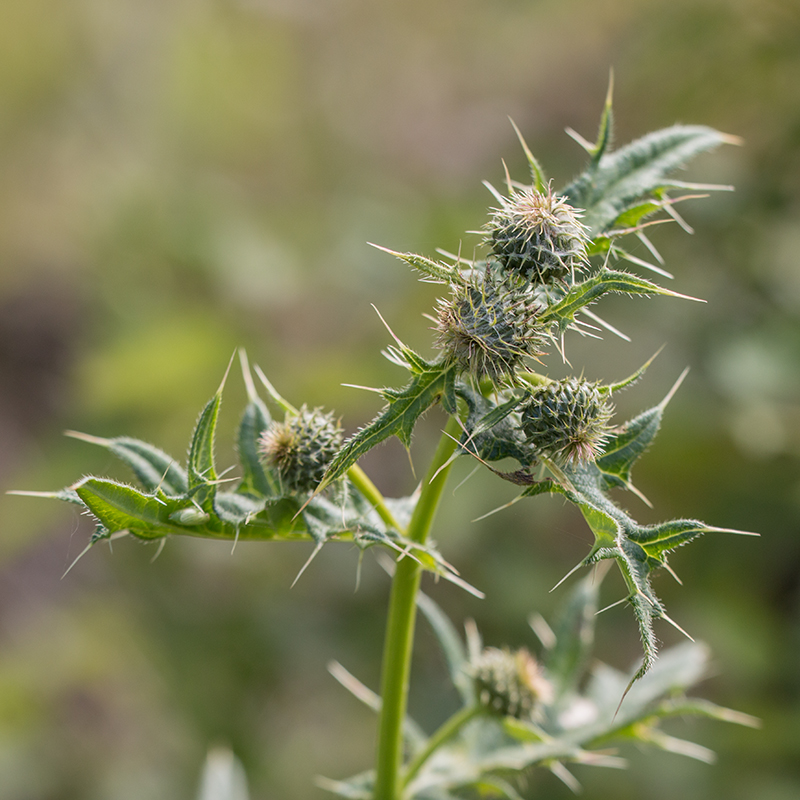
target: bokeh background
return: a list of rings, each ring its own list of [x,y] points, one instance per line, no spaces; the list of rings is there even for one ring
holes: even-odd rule
[[[377,412],[379,399],[339,384],[393,385],[405,377],[378,354],[388,340],[370,302],[406,342],[429,353],[428,313],[436,292],[366,242],[433,255],[437,246],[472,253],[492,199],[480,180],[503,183],[502,158],[519,180],[527,174],[508,116],[512,117],[559,187],[585,163],[566,126],[592,139],[613,67],[618,144],[678,121],[711,125],[746,140],[696,160],[687,177],[736,184],[736,191],[683,205],[694,237],[670,224],[652,233],[682,291],[709,302],[605,300],[601,312],[634,340],[569,340],[572,365],[592,379],[624,377],[667,342],[645,381],[617,398],[621,418],[657,403],[687,364],[692,372],[670,407],[660,438],[635,475],[656,509],[625,499],[642,522],[682,515],[763,534],[761,540],[709,535],[672,558],[683,588],[664,575],[656,584],[674,618],[714,649],[714,673],[698,692],[764,719],[762,732],[694,721],[673,729],[719,751],[713,768],[663,753],[633,752],[628,772],[577,770],[588,797],[794,800],[800,793],[800,5],[794,0],[549,0],[368,2],[361,0],[4,0],[0,8],[0,484],[3,489],[55,490],[88,473],[130,476],[101,450],[60,435],[66,427],[108,436],[129,433],[182,456],[197,414],[216,387],[233,350],[242,345],[288,399],[336,409],[350,431]],[[356,592],[358,553],[347,545],[326,547],[293,589],[289,585],[311,550],[306,544],[229,544],[196,540],[171,541],[153,564],[154,548],[127,539],[93,549],[63,581],[60,576],[91,535],[90,521],[56,502],[2,495],[0,510],[0,800],[174,800],[193,797],[207,748],[229,744],[245,764],[254,798],[322,798],[312,776],[344,777],[372,763],[374,719],[325,672],[332,657],[376,688],[388,579],[368,552]],[[555,500],[528,501],[478,523],[471,520],[514,496],[510,486],[479,474],[446,500],[435,535],[444,553],[489,599],[480,602],[449,585],[426,586],[456,621],[475,617],[489,644],[535,645],[525,619],[533,609],[550,616],[566,590],[547,591],[589,548],[590,535],[576,511]],[[421,622],[410,708],[430,730],[455,706],[433,638]],[[631,613],[621,606],[600,617],[598,656],[623,670],[636,661],[639,645]],[[406,494],[415,481],[402,447],[391,441],[364,464],[387,495]],[[231,438],[245,395],[235,374],[225,394],[218,458],[233,463]],[[570,792],[542,770],[531,775],[525,797],[565,798]],[[442,419],[430,413],[411,455],[421,467]],[[609,603],[622,594],[614,576],[603,589]],[[665,645],[678,635],[661,626]]]

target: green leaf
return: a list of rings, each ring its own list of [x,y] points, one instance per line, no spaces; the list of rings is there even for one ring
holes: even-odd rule
[[[753,728],[761,728],[761,723],[758,718],[735,710],[720,706],[705,699],[680,697],[666,699],[653,710],[652,716],[661,718],[695,716],[727,722]]]
[[[601,115],[596,142],[592,144],[588,142],[571,128],[567,128],[567,133],[581,145],[591,157],[593,165],[597,164],[610,146],[613,127],[613,113],[612,109],[613,93],[613,72],[609,79],[609,84],[603,110]]]
[[[18,496],[36,497],[40,498],[55,499],[81,506],[84,506],[83,502],[74,490],[68,487],[57,491],[40,491],[18,490],[9,490],[7,494]]]
[[[454,265],[434,261],[418,254],[397,252],[381,246],[370,243],[373,247],[396,257],[424,275],[429,280],[437,283],[450,284],[464,282],[459,269]]]
[[[138,537],[148,539],[160,538],[173,533],[183,533],[186,529],[175,521],[182,510],[196,508],[191,502],[184,498],[170,498],[143,493],[133,487],[110,480],[89,477],[76,484],[74,488],[80,499],[110,534],[125,530]]]
[[[469,707],[475,704],[475,694],[473,681],[469,677],[465,669],[468,662],[467,650],[453,624],[439,606],[429,597],[420,591],[417,596],[417,605],[432,627],[446,659],[451,680],[459,693],[465,706]]]
[[[380,713],[382,705],[382,698],[370,689],[335,660],[328,663],[328,671],[338,682],[358,700],[375,712]],[[403,724],[403,734],[406,745],[413,754],[419,752],[424,748],[428,738],[421,728],[413,719],[406,715]]]
[[[310,539],[301,518],[297,518],[298,503],[289,499],[256,502],[244,496],[227,493],[218,494],[210,511],[205,511],[188,497],[174,498],[163,495],[146,494],[133,487],[107,479],[89,477],[74,486],[74,490],[82,502],[106,530],[107,537],[123,530],[143,539],[153,539],[171,535],[188,535],[208,538],[269,540],[274,539]]]
[[[504,730],[508,735],[517,740],[523,742],[532,742],[537,743],[550,741],[551,737],[546,734],[543,730],[536,725],[516,718],[507,716],[502,719],[502,725]]]
[[[216,425],[222,396],[218,392],[206,405],[197,421],[190,446],[188,462],[188,487],[190,491],[196,491],[198,487],[212,485],[217,479],[217,475],[214,462],[214,440]]]
[[[533,463],[535,456],[531,447],[526,446],[524,435],[509,417],[522,401],[523,397],[513,397],[499,406],[466,385],[461,384],[457,386],[458,395],[463,398],[467,407],[467,416],[464,423],[465,431],[460,440],[460,446],[465,452],[478,456],[482,461],[491,462],[507,458],[515,458],[523,467],[528,467]]]
[[[525,489],[522,496],[533,496],[544,492],[561,493],[579,508],[594,536],[594,546],[578,566],[587,566],[606,559],[615,559],[628,589],[627,599],[637,620],[645,659],[632,681],[638,680],[653,666],[657,652],[657,642],[652,626],[653,620],[661,618],[678,627],[669,617],[650,584],[650,575],[658,568],[667,566],[667,554],[705,533],[714,532],[743,533],[706,525],[696,520],[675,520],[648,526],[641,525],[611,501],[606,492],[617,485],[631,489],[630,468],[654,438],[664,408],[680,383],[682,377],[659,405],[623,426],[620,432],[610,440],[609,451],[597,461],[560,468],[549,465],[556,477],[555,481],[540,481]]]
[[[188,490],[188,479],[185,471],[174,458],[152,445],[137,439],[123,436],[110,439],[103,438],[68,430],[65,435],[106,448],[130,467],[140,482],[148,491],[153,492],[160,488],[166,495],[182,495]]]
[[[533,188],[538,192],[543,193],[547,191],[548,182],[545,173],[537,159],[533,155],[514,121],[510,120],[524,152],[530,168]]]
[[[188,464],[188,490],[203,509],[209,512],[213,510],[213,501],[216,490],[217,475],[214,461],[215,431],[225,383],[230,367],[230,362],[218,390],[202,411],[196,424],[189,449]]]
[[[242,477],[236,491],[242,493],[268,497],[279,494],[279,484],[272,473],[265,469],[258,450],[258,441],[261,435],[270,426],[271,418],[266,406],[259,398],[254,397],[247,405],[241,419],[237,436],[237,448],[242,469]]]
[[[385,389],[381,392],[389,404],[378,417],[347,440],[331,464],[315,492],[320,492],[343,475],[363,455],[377,445],[391,436],[396,435],[406,447],[410,446],[413,429],[419,417],[432,406],[440,401],[448,413],[456,413],[455,364],[444,362],[425,363],[425,369],[414,376],[409,384],[402,390]]]
[[[248,525],[252,521],[266,508],[267,498],[258,499],[244,494],[227,492],[223,493],[217,492],[214,499],[214,511],[222,521],[237,528]]]
[[[606,98],[599,125],[598,133],[595,145],[591,154],[593,162],[598,163],[610,147],[613,130],[613,72],[609,79],[609,84]]]
[[[622,487],[628,489],[634,489],[631,480],[631,470],[634,464],[648,448],[658,432],[665,409],[685,378],[688,371],[684,371],[664,398],[659,404],[635,417],[611,433],[606,441],[603,453],[596,461],[596,466],[603,474],[606,488]]]
[[[711,150],[724,143],[734,143],[734,138],[704,126],[675,125],[649,134],[612,153],[604,153],[599,160],[591,163],[584,173],[560,192],[574,207],[584,209],[582,221],[590,230],[592,239],[607,232],[617,225],[623,214],[640,205],[654,193],[666,189],[688,187],[685,182],[671,180],[668,176],[698,154]]]
[[[373,800],[374,796],[373,787],[374,789],[375,775],[374,770],[370,770],[353,777],[346,781],[338,781],[320,777],[316,778],[316,784],[319,788],[350,800]]]
[[[579,310],[593,303],[606,293],[618,293],[643,296],[663,295],[688,299],[694,299],[666,289],[645,279],[627,272],[604,268],[586,280],[571,287],[564,297],[543,310],[539,317],[539,322],[557,321],[561,324],[572,321]]]
[[[555,645],[545,653],[543,661],[548,677],[554,685],[556,706],[563,696],[576,690],[587,665],[589,657],[594,641],[595,620],[598,603],[599,589],[602,581],[595,574],[590,574],[578,583],[568,597],[559,614],[553,627],[555,638]]]

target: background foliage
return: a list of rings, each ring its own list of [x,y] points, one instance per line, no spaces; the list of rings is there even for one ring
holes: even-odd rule
[[[67,427],[107,437],[127,432],[179,453],[236,346],[243,345],[290,401],[335,407],[349,431],[373,416],[380,400],[339,384],[391,385],[403,379],[378,353],[387,336],[368,304],[372,301],[407,344],[425,351],[434,292],[365,241],[431,255],[437,246],[470,252],[492,199],[479,181],[502,182],[501,157],[521,180],[527,168],[507,116],[511,116],[560,186],[581,169],[583,153],[562,131],[569,125],[591,139],[613,65],[618,142],[676,122],[700,123],[744,137],[746,145],[700,158],[688,178],[736,184],[738,190],[682,209],[698,233],[691,239],[672,226],[652,233],[682,292],[707,298],[708,304],[609,299],[602,312],[635,340],[603,345],[572,337],[569,357],[591,379],[629,374],[666,342],[646,381],[617,398],[621,418],[658,402],[686,364],[692,372],[669,408],[658,446],[638,468],[637,483],[656,507],[635,509],[643,523],[682,515],[764,534],[761,540],[708,537],[671,561],[686,585],[661,577],[657,588],[676,620],[711,645],[720,672],[702,688],[714,701],[763,717],[763,732],[709,724],[692,736],[720,752],[714,768],[659,753],[637,758],[627,773],[579,773],[589,797],[794,798],[800,789],[800,400],[800,263],[800,9],[792,0],[666,1],[368,3],[363,0],[179,0],[132,2],[5,0],[0,16],[0,482],[4,488],[56,489],[83,471],[129,478],[105,451],[59,435]],[[230,743],[248,771],[254,797],[314,798],[312,775],[345,776],[371,761],[373,719],[326,675],[332,657],[375,687],[388,580],[369,554],[355,593],[357,554],[347,546],[326,548],[291,592],[288,585],[309,554],[309,545],[210,542],[173,541],[152,565],[153,548],[125,540],[92,551],[63,582],[60,575],[91,534],[87,521],[59,504],[2,496],[0,505],[0,800],[192,797],[207,747]],[[444,583],[425,589],[457,620],[476,617],[487,644],[534,645],[526,620],[532,609],[549,616],[559,597],[547,591],[590,547],[590,534],[577,513],[556,499],[521,505],[477,523],[469,521],[513,496],[513,489],[482,474],[445,503],[436,534],[442,551],[490,600],[481,602]],[[422,624],[411,711],[432,728],[457,704],[439,689],[446,669]],[[640,653],[635,627],[622,607],[600,617],[600,658],[625,669]],[[401,446],[392,441],[371,455],[367,467],[387,494],[405,494],[415,483]],[[229,381],[219,429],[233,433],[245,389]],[[546,773],[533,773],[529,795],[566,798],[569,792]],[[677,636],[663,625],[657,632],[666,644]],[[425,424],[437,432],[442,419],[432,413]],[[608,603],[623,590],[608,580]]]

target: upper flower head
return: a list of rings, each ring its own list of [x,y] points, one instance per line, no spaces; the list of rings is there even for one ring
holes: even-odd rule
[[[580,220],[580,212],[552,192],[550,186],[545,194],[530,187],[520,190],[514,190],[508,198],[502,198],[501,208],[493,210],[491,220],[486,224],[487,243],[491,245],[493,254],[505,270],[517,273],[533,283],[545,284],[555,281],[563,281],[585,265],[589,238],[587,230]]]

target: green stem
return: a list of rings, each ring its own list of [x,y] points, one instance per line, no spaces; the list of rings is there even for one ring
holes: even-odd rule
[[[379,722],[376,777],[374,800],[398,800],[400,787],[399,775],[402,762],[402,728],[406,713],[410,668],[416,612],[416,599],[422,572],[420,564],[411,557],[404,557],[397,562],[390,599],[383,655],[382,680],[382,704]],[[406,534],[409,539],[420,544],[426,542],[449,472],[449,465],[445,466],[455,449],[460,430],[457,418],[451,417],[441,438],[425,479]]]
[[[366,474],[359,466],[356,465],[348,469],[347,475],[350,480],[356,487],[372,504],[378,514],[385,523],[396,530],[399,534],[405,534],[404,529],[400,526],[387,506],[386,507],[385,499],[381,493]]]
[[[452,737],[468,722],[476,716],[485,711],[484,707],[479,705],[465,707],[448,719],[430,738],[424,750],[419,753],[410,763],[403,779],[403,787],[407,786],[414,778],[425,763],[436,750]]]

